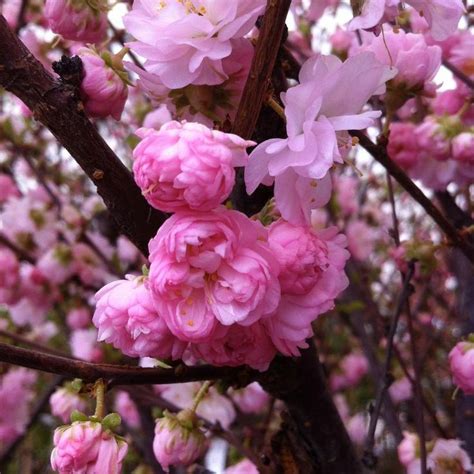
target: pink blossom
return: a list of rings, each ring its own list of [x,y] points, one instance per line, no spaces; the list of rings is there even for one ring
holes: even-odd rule
[[[217,0],[201,0],[190,3],[174,2],[164,2],[157,9],[155,3],[148,0],[135,0],[131,12],[124,17],[125,28],[139,41],[129,43],[131,49],[146,59],[145,68],[148,72],[157,75],[166,87],[173,89],[181,88],[189,84],[200,84],[213,85],[220,84],[228,78],[223,69],[222,60],[232,53],[231,39],[241,38],[250,31],[259,15],[263,12],[266,2],[262,0],[245,0],[237,2],[221,2]]]
[[[397,380],[390,385],[389,389],[389,393],[391,398],[393,402],[397,404],[412,398],[413,394],[412,384],[408,378],[409,377],[403,377]]]
[[[53,442],[55,446],[51,454],[51,465],[53,470],[62,474],[77,472],[91,472],[117,474],[121,472],[122,463],[128,451],[127,443],[121,439],[117,439],[111,432],[103,428],[99,422],[87,421],[77,421],[69,425],[60,427],[55,430]]]
[[[103,263],[98,256],[89,245],[81,242],[77,242],[72,245],[72,252],[74,260],[74,264],[77,274],[84,285],[96,286],[102,284],[110,278],[105,268]]]
[[[152,206],[161,210],[173,212],[189,209],[204,211],[208,211],[216,207],[230,195],[235,179],[234,166],[244,166],[248,159],[245,149],[255,143],[246,141],[235,135],[212,130],[201,124],[171,121],[163,125],[159,131],[141,128],[135,133],[143,139],[134,150],[134,176],[145,197]]]
[[[402,434],[405,436],[398,446],[397,450],[400,463],[404,466],[407,467],[415,461],[419,456],[418,452],[419,448],[419,440],[417,435],[406,431]]]
[[[102,358],[102,351],[97,345],[97,332],[95,328],[91,328],[89,329],[78,329],[71,332],[70,343],[72,355],[77,358],[93,362],[100,362]]]
[[[90,43],[97,43],[103,40],[105,36],[107,28],[107,21],[106,8],[103,1],[94,2],[94,3],[83,0],[73,2],[72,0],[46,0],[44,10],[44,14],[49,26],[53,32],[64,37],[66,39]]]
[[[52,247],[44,254],[40,258],[37,263],[37,268],[52,285],[61,285],[73,275],[75,270],[73,263],[73,256],[69,245],[62,243],[58,243],[56,246]]]
[[[346,240],[344,236],[338,233],[335,227],[318,232],[306,227],[296,226],[280,219],[269,227],[269,244],[282,269],[279,278],[282,290],[281,302],[275,314],[265,322],[273,342],[281,353],[288,355],[298,355],[300,347],[306,347],[305,339],[312,334],[311,322],[334,306],[334,300],[341,291],[347,287],[348,281],[343,269],[350,254],[345,250]]]
[[[390,132],[388,146],[387,150],[391,158],[400,166],[405,170],[409,170],[415,166],[416,166],[419,160],[419,144],[415,133],[416,125],[408,122],[397,122],[390,125]]]
[[[128,93],[127,83],[128,79],[119,55],[111,55],[108,51],[101,56],[91,49],[87,48],[82,48],[78,50],[78,55],[82,61],[84,71],[84,75],[81,85],[81,92],[86,113],[91,117],[104,118],[110,116],[119,121],[127,99]]]
[[[441,65],[441,49],[437,46],[428,46],[423,36],[418,34],[406,33],[402,30],[395,33],[392,29],[386,28],[384,34],[379,36],[370,36],[370,41],[362,45],[362,50],[365,51],[373,52],[379,62],[388,66],[393,66],[398,70],[397,74],[392,81],[394,84],[401,85],[409,89],[423,89],[426,82],[432,80]]]
[[[338,53],[347,52],[353,43],[354,39],[354,34],[347,31],[341,28],[337,28],[335,32],[330,36],[329,40],[331,44],[333,50]]]
[[[165,416],[157,421],[155,429],[155,437],[153,443],[153,448],[155,456],[163,468],[168,472],[170,465],[182,465],[187,466],[191,464],[201,456],[206,446],[206,439],[201,429],[199,429],[195,415],[191,411],[187,410],[175,415],[165,412]]]
[[[197,407],[196,414],[200,417],[212,423],[218,423],[225,429],[229,429],[236,416],[236,412],[233,404],[228,398],[220,394],[215,388],[211,387]],[[196,395],[201,387],[201,384],[197,382],[189,383],[160,385],[161,397],[182,409],[185,409],[191,406]]]
[[[247,365],[258,370],[263,371],[267,370],[277,351],[264,325],[259,321],[249,326],[243,326],[236,324],[229,327],[219,325],[218,329],[213,333],[211,340],[190,345],[193,354],[197,357],[202,359],[211,364],[218,366],[232,366]]]
[[[361,261],[367,261],[373,252],[374,250],[374,245],[379,235],[377,229],[368,225],[364,221],[358,220],[351,220],[346,227],[346,233],[348,241],[348,249],[354,259]]]
[[[461,341],[451,351],[449,354],[449,360],[450,368],[453,378],[454,383],[467,394],[474,394],[474,343],[467,341]]]
[[[469,99],[469,95],[464,93],[464,90],[457,88],[453,90],[448,90],[438,93],[435,98],[432,99],[430,104],[432,109],[435,114],[439,116],[446,115],[452,115],[457,113]]]
[[[349,435],[351,439],[355,444],[359,446],[363,446],[365,440],[367,435],[368,425],[367,420],[363,413],[358,413],[350,418],[347,423],[346,427]]]
[[[115,411],[118,412],[122,419],[130,428],[135,429],[139,428],[140,424],[140,417],[137,408],[135,404],[132,400],[127,392],[123,391],[119,391],[115,398]]]
[[[143,128],[152,128],[156,130],[160,130],[161,126],[168,122],[172,121],[172,117],[170,112],[168,108],[165,104],[161,104],[159,107],[153,110],[146,115],[143,121]]]
[[[270,317],[280,301],[280,289],[277,277],[279,269],[267,242],[267,230],[258,222],[250,220],[243,214],[222,207],[208,213],[180,212],[169,218],[159,230],[155,238],[150,241],[150,287],[158,310],[173,334],[185,342],[209,342],[215,339],[212,334],[219,328],[218,336],[225,343],[226,333],[230,337],[235,331],[228,332],[228,327],[235,323],[248,326],[262,318]]]
[[[92,320],[92,316],[87,308],[83,307],[79,307],[70,309],[66,316],[66,321],[69,328],[74,329],[82,329],[86,327]]]
[[[472,464],[468,454],[461,446],[461,441],[454,439],[438,439],[435,443],[434,447],[428,457],[427,467],[431,470],[432,474],[444,474],[448,472],[467,474],[472,472]]]
[[[132,263],[136,262],[140,258],[140,253],[136,246],[127,238],[122,235],[117,239],[117,253],[119,258],[121,262]]]
[[[463,164],[470,165],[474,165],[474,133],[464,132],[460,134],[453,138],[452,143],[452,157],[461,163],[461,167]]]
[[[5,0],[2,4],[0,9],[0,13],[4,16],[8,24],[12,30],[16,30],[17,23],[22,5],[22,0]]]
[[[236,404],[243,413],[259,413],[267,407],[270,399],[270,397],[267,392],[266,393],[258,382],[254,382],[242,389],[232,391],[231,396]]]
[[[224,474],[259,474],[259,472],[257,468],[250,460],[246,459],[244,459],[238,463],[229,467],[225,469]]]
[[[349,386],[353,386],[357,384],[367,373],[368,369],[368,363],[367,359],[363,355],[359,353],[353,352],[344,357],[341,362],[341,368],[347,379]]]
[[[0,443],[4,446],[14,441],[19,435],[23,433],[29,420],[29,413],[28,406],[35,396],[33,388],[38,376],[32,371],[22,368],[15,368],[10,370],[0,378]]]
[[[330,199],[331,183],[328,172],[335,163],[343,163],[343,157],[349,152],[351,140],[346,130],[355,129],[364,129],[372,125],[373,119],[379,117],[381,113],[377,111],[360,112],[363,107],[372,95],[385,93],[385,82],[394,76],[395,72],[378,62],[373,53],[364,52],[350,58],[343,63],[335,56],[316,56],[310,59],[302,66],[299,77],[300,84],[289,89],[282,97],[285,108],[288,138],[267,140],[259,144],[251,153],[249,163],[245,170],[245,180],[248,194],[252,194],[260,183],[268,185],[275,181],[274,191],[276,204],[283,218],[293,223],[309,223],[311,209],[322,206]],[[349,96],[346,90],[351,90]]]
[[[0,248],[0,304],[15,304],[20,296],[19,292],[20,276],[20,269],[19,262],[15,254],[9,248]]]
[[[69,423],[72,412],[76,410],[80,412],[84,412],[87,406],[85,400],[75,392],[66,388],[59,388],[51,395],[50,399],[51,413],[61,419],[63,423]]]
[[[5,202],[11,197],[19,197],[20,195],[15,183],[10,176],[6,174],[0,173],[0,204]]]
[[[462,33],[459,33],[459,40],[450,50],[450,61],[463,72],[469,76],[474,76],[474,61],[472,53],[474,46],[474,35],[468,30]]]
[[[92,321],[98,329],[98,340],[110,343],[127,355],[134,357],[154,357],[162,359],[172,358],[176,359],[181,357],[186,345],[174,337],[169,330],[164,320],[156,310],[148,286],[148,281],[142,277],[135,277],[130,276],[125,280],[120,280],[112,282],[103,287],[96,295],[96,307]]]

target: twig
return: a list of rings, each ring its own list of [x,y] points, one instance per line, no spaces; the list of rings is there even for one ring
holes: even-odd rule
[[[35,259],[22,249],[12,242],[4,235],[0,232],[0,244],[3,245],[13,251],[19,259],[26,261],[33,264],[35,263]]]
[[[376,427],[380,416],[382,407],[389,388],[393,380],[393,378],[390,373],[391,362],[393,357],[394,341],[400,317],[408,299],[411,291],[411,287],[410,283],[414,273],[414,262],[409,262],[409,268],[404,280],[402,290],[397,305],[396,310],[393,316],[387,341],[387,346],[384,364],[384,376],[383,381],[378,391],[375,405],[371,414],[370,422],[364,451],[363,462],[369,469],[374,469],[376,465],[376,458],[374,452]]]
[[[406,174],[388,155],[385,146],[378,145],[372,142],[363,132],[357,131],[350,131],[351,135],[357,137],[361,146],[365,149],[380,163],[385,167],[392,177],[394,177],[402,186],[423,208],[426,212],[436,223],[446,235],[453,245],[459,247],[469,260],[474,264],[474,248],[456,229],[451,223],[431,201],[426,196],[421,190]]]
[[[256,378],[258,373],[246,367],[214,367],[206,365],[193,367],[189,367],[181,364],[172,369],[152,368],[145,368],[107,364],[97,364],[66,357],[18,347],[0,342],[0,361],[50,373],[62,375],[68,378],[80,378],[87,382],[93,382],[101,378],[105,380],[111,385],[159,384],[180,383],[193,381],[212,380],[226,378],[231,378],[236,381],[242,379],[249,382]]]
[[[271,77],[285,29],[285,23],[291,2],[291,0],[269,0],[267,6],[257,42],[254,56],[238,109],[232,132],[246,139],[252,138],[258,118],[270,84]]]

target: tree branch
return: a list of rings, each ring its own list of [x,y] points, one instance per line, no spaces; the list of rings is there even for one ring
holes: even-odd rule
[[[361,146],[371,154],[373,158],[383,165],[387,170],[402,186],[423,208],[429,216],[430,216],[446,235],[453,245],[459,247],[466,257],[474,264],[474,248],[456,229],[451,223],[411,179],[406,174],[389,156],[385,147],[374,143],[361,131],[350,131],[350,134],[358,139]]]
[[[0,85],[18,97],[32,110],[34,117],[46,126],[77,162],[95,184],[100,195],[124,234],[146,255],[148,243],[165,219],[165,215],[151,208],[143,197],[130,172],[109,147],[82,111],[82,105],[78,103],[73,92],[53,78],[8,27],[5,18],[0,15]]]
[[[104,379],[111,385],[159,384],[180,383],[205,380],[228,379],[249,383],[257,377],[259,373],[247,367],[214,367],[206,365],[191,367],[180,364],[172,369],[154,368],[145,368],[107,364],[97,364],[66,357],[18,347],[0,342],[0,361],[10,364],[21,366],[45,372],[62,375],[68,378],[79,378],[87,382],[93,382],[100,378]]]

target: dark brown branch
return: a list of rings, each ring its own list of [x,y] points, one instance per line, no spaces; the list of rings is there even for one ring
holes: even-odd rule
[[[235,381],[242,380],[248,383],[256,378],[257,372],[245,367],[230,368],[226,367],[214,367],[206,365],[193,367],[189,367],[181,364],[171,369],[155,368],[144,368],[129,366],[123,366],[107,364],[96,364],[71,358],[13,346],[0,342],[0,361],[10,364],[21,366],[45,372],[62,375],[68,378],[79,378],[87,382],[92,382],[101,378],[113,385],[157,384],[180,383],[205,380],[226,379],[230,378]]]
[[[259,35],[252,64],[238,109],[232,132],[246,139],[252,138],[259,115],[269,87],[271,77],[285,29],[285,23],[291,2],[291,0],[268,0],[266,9]]]
[[[385,167],[392,177],[394,177],[402,186],[423,208],[426,212],[436,223],[445,234],[452,245],[459,247],[464,254],[469,259],[471,263],[474,263],[474,248],[456,229],[451,223],[411,179],[406,174],[389,156],[384,146],[373,143],[363,132],[357,131],[350,131],[351,135],[358,138],[360,144],[365,149],[380,163]]]
[[[131,174],[98,133],[95,128],[82,111],[82,105],[76,100],[74,92],[57,82],[34,57],[9,28],[4,17],[0,16],[0,85],[17,96],[32,110],[34,117],[45,125],[78,163],[97,187],[99,193],[124,234],[146,255],[148,243],[165,219],[165,215],[151,208],[141,194],[140,190],[136,185]]]

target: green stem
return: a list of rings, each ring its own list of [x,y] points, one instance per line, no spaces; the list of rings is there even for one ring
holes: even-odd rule
[[[104,416],[105,412],[105,398],[106,386],[105,382],[100,378],[96,383],[94,389],[95,389],[96,403],[96,407],[94,415],[97,419],[102,420]]]
[[[199,404],[205,396],[207,393],[211,385],[211,381],[206,381],[201,387],[198,392],[194,398],[192,407],[191,408],[191,412],[195,412]]]

